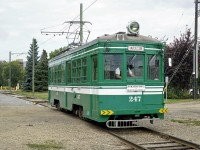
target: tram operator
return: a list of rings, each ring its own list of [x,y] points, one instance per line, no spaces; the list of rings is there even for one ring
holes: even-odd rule
[[[127,65],[127,70],[129,78],[130,77],[135,77],[135,76],[131,69],[133,68],[132,65]],[[120,69],[118,66],[115,71],[115,78],[117,79],[121,79],[120,70]]]

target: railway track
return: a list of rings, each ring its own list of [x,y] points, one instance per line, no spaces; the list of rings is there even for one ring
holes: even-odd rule
[[[136,127],[138,128],[130,129],[102,129],[106,132],[116,137],[125,143],[129,146],[130,146],[130,149],[147,150],[195,150],[200,150],[200,145],[181,139],[170,135],[164,134],[166,133],[159,132],[155,130],[143,127]],[[36,104],[46,107],[49,107],[49,105],[44,103],[38,102]],[[141,139],[137,136],[142,132],[146,134],[140,137],[144,140],[142,141],[137,139]],[[26,98],[22,97],[19,98],[27,100]],[[135,138],[138,141],[134,141]],[[135,131],[135,133],[131,132],[134,131]]]
[[[145,150],[200,150],[200,145],[181,139],[170,135],[165,134],[155,130],[143,127],[138,127],[138,128],[134,130],[134,132],[133,133],[131,129],[123,131],[117,130],[116,131],[106,130],[106,132],[116,137],[127,144],[132,148],[130,149]],[[138,139],[142,139],[140,140],[138,142]],[[133,139],[137,139],[137,141],[135,140]]]

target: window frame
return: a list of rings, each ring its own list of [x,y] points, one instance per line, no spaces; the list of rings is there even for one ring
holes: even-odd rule
[[[158,54],[147,54],[147,80],[150,81],[156,81],[154,82],[159,81],[160,83],[161,79],[161,64],[162,66],[161,61],[161,56]],[[159,67],[157,67],[158,72],[157,70],[158,74],[158,78],[151,79],[149,76],[149,56],[154,56],[152,57],[156,56],[157,59],[158,57],[159,63]]]
[[[122,53],[105,53],[102,55],[103,59],[102,57],[103,63],[102,62],[103,66],[103,70],[102,68],[103,72],[103,80],[107,82],[111,81],[109,82],[115,82],[122,81],[124,76],[123,74],[124,66],[123,68],[124,64],[123,66],[124,62],[123,64],[124,60],[124,54]],[[105,70],[106,72],[105,68],[106,64],[105,63],[105,55],[109,55],[118,56],[120,57],[120,63],[116,65],[114,66],[115,69],[114,70],[110,70],[109,72],[111,74],[110,72],[114,72],[114,76],[115,76],[115,71],[117,68],[116,66],[118,66],[120,64],[120,71],[121,79],[118,79],[114,77],[114,78],[105,78]],[[112,64],[109,65],[112,66]]]
[[[134,79],[132,80],[137,79],[144,79],[145,77],[145,67],[146,69],[145,64],[145,54],[143,53],[126,53],[126,57],[125,55],[126,59],[126,78],[129,80],[131,80]],[[131,70],[135,75],[136,76],[132,77],[127,75],[128,73],[128,67],[127,69],[128,63],[128,58],[129,56],[133,56],[134,58],[135,54],[137,56],[141,56],[142,60],[141,58],[142,62],[142,70],[141,68],[142,72],[142,75],[141,76],[137,76],[136,74],[138,73],[134,73],[137,71],[135,71],[133,72],[132,70]],[[138,68],[134,67],[136,69],[134,70],[138,70],[139,66],[136,67]]]

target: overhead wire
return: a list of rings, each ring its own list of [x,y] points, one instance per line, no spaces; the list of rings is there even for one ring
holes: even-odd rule
[[[39,45],[43,45],[44,44],[55,37],[55,35],[52,36],[52,37],[40,43],[37,44]]]
[[[192,42],[186,52],[182,58],[180,62],[176,67],[174,71],[167,84],[168,85],[169,85],[173,78],[174,77],[181,66],[183,62],[188,55],[192,49],[192,47],[193,43]],[[181,20],[182,19],[184,14],[184,9],[179,20],[177,24],[177,26],[180,24]],[[177,50],[173,53],[175,54]],[[194,19],[193,22],[192,24],[194,24]],[[187,28],[187,25],[186,26]]]
[[[88,7],[83,10],[83,12],[84,12],[97,2],[99,0],[95,0],[95,1],[91,3]],[[74,19],[71,20],[73,21],[81,15],[77,15]]]
[[[175,69],[172,75],[169,80],[167,85],[169,85],[173,78],[174,77],[181,66],[183,62],[188,55],[192,49],[192,47],[193,43],[192,42],[186,52],[182,58],[180,62]]]
[[[58,25],[51,26],[41,29],[42,30],[48,29],[51,28],[57,27],[61,25],[63,25],[63,22],[62,24],[58,24]]]
[[[87,8],[82,11],[85,12],[87,10],[99,0],[95,0],[95,1],[91,3],[88,7],[85,7]],[[55,34],[54,36],[44,41],[37,45],[42,45],[49,41],[55,37]],[[51,28],[56,27],[57,27],[64,24],[63,22],[62,24],[60,24],[48,27],[41,29],[42,30]],[[61,32],[65,32],[63,31],[67,30],[68,25],[67,27],[67,25],[63,27],[60,31]],[[80,16],[80,15],[81,14],[78,15],[72,19],[72,21],[76,21],[74,20]],[[77,29],[74,31],[75,32]]]
[[[83,13],[87,10],[99,0],[96,0],[93,2],[87,7],[83,10]],[[74,21],[80,16],[80,15],[81,14],[78,15],[71,20]],[[63,32],[67,29],[64,29],[68,26],[66,25],[63,29],[62,28],[60,32]]]

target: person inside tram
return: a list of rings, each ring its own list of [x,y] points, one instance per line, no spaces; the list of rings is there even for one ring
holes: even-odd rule
[[[120,67],[118,66],[115,71],[115,78],[117,79],[121,79],[120,71]]]
[[[133,65],[127,65],[127,72],[129,77],[135,77],[135,76],[132,70],[133,69]]]
[[[132,65],[128,65],[127,68],[128,76],[131,77],[135,77],[135,76],[132,70],[133,68],[133,66]],[[121,72],[120,74],[121,70],[120,72],[120,67],[118,66],[115,71],[115,78],[117,79],[121,79]]]

